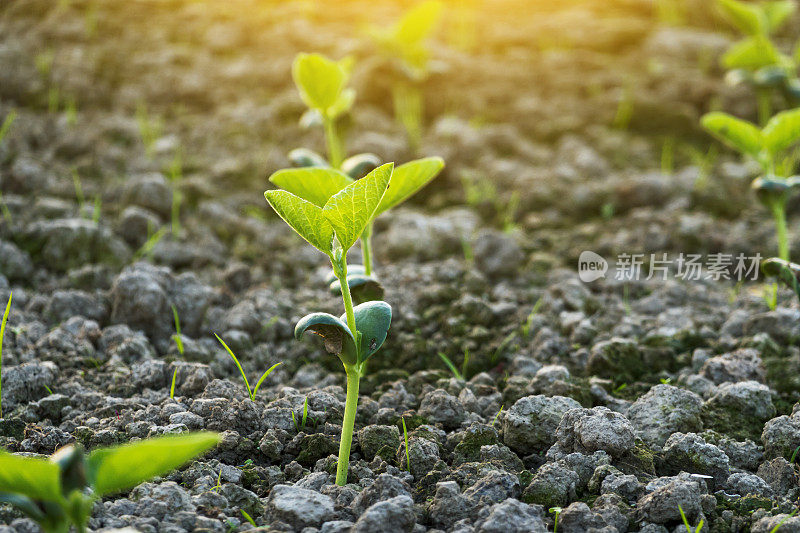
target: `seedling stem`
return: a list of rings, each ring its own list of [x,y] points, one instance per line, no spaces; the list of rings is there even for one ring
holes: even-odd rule
[[[344,149],[336,127],[335,119],[325,115],[323,119],[325,133],[329,156],[329,162],[333,168],[339,169],[344,158]]]

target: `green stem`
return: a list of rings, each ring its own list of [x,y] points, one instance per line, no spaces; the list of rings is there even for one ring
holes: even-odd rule
[[[772,206],[772,212],[776,227],[779,257],[785,261],[789,261],[789,250],[788,233],[786,216],[785,203],[783,202],[775,202]]]
[[[350,451],[352,440],[359,393],[360,377],[360,372],[357,367],[346,365],[347,385],[347,391],[341,438],[340,443],[336,477],[336,484],[342,486],[346,484],[348,472]]]
[[[348,327],[356,340],[357,341],[358,332],[357,332],[354,314],[352,299],[347,278],[347,269],[346,254],[343,254],[338,265],[334,261],[334,271],[340,283],[341,291],[346,314]]]
[[[361,234],[361,243],[363,259],[363,264],[365,269],[365,273],[367,276],[371,276],[373,267],[371,244],[371,239],[373,226],[370,222]]]
[[[330,165],[335,169],[339,169],[344,158],[344,151],[341,139],[338,134],[335,121],[336,120],[323,115],[323,120]]]
[[[770,89],[766,88],[759,88],[757,91],[757,101],[759,122],[762,127],[766,125],[772,115],[771,97],[772,97]]]

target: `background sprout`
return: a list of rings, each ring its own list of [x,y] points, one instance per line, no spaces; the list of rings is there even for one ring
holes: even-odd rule
[[[61,533],[69,531],[71,524],[80,532],[84,532],[95,501],[107,495],[128,490],[145,481],[179,467],[215,446],[220,441],[217,433],[199,432],[167,436],[106,448],[97,449],[86,455],[80,445],[70,445],[60,449],[48,459],[14,455],[0,450],[0,503],[10,503],[39,525],[45,533]]]
[[[254,402],[258,390],[266,378],[282,363],[280,362],[276,363],[264,372],[252,389],[242,366],[233,352],[223,340],[215,333],[215,336],[235,363],[240,372],[249,395],[250,400]]]
[[[324,128],[328,152],[328,163],[335,168],[339,168],[343,161],[345,152],[342,140],[336,128],[336,122],[338,118],[349,111],[355,99],[355,90],[346,87],[354,61],[350,56],[340,61],[333,61],[320,54],[299,53],[296,57],[292,67],[292,75],[301,97],[312,113],[317,114]],[[306,118],[304,122],[313,122],[313,119]]]
[[[388,28],[373,28],[370,33],[386,55],[395,60],[408,78],[396,84],[392,91],[396,119],[405,127],[411,149],[416,152],[420,144],[422,132],[422,118],[424,114],[424,102],[419,85],[429,76],[430,53],[428,42],[436,29],[442,12],[442,4],[437,1],[427,1],[419,4],[405,13],[400,20]]]
[[[722,13],[745,37],[732,45],[722,58],[722,65],[730,71],[726,78],[732,84],[747,83],[755,88],[757,96],[759,121],[761,125],[766,124],[772,114],[772,106],[771,102],[773,91],[779,89],[792,98],[792,91],[798,88],[797,73],[800,45],[793,57],[781,52],[769,37],[783,25],[797,8],[793,0],[776,0],[760,3],[747,3],[736,0],[717,0]]]
[[[10,293],[8,301],[0,323],[0,419],[4,418],[3,417],[2,404],[2,363],[3,343],[5,330],[11,306],[13,296],[13,292]]]
[[[393,163],[388,163],[379,167],[360,180],[352,182],[328,198],[322,206],[284,190],[265,191],[266,200],[285,222],[309,243],[329,257],[334,272],[340,284],[345,313],[339,318],[327,313],[314,313],[301,319],[295,327],[295,336],[299,339],[307,330],[323,337],[326,350],[338,356],[342,362],[347,376],[347,393],[335,483],[342,485],[346,484],[357,404],[360,379],[365,373],[367,360],[383,345],[391,322],[391,307],[386,302],[378,301],[367,302],[354,307],[347,278],[347,252],[356,242],[373,219],[387,192],[393,170]],[[344,175],[326,174],[334,179],[339,179]]]
[[[374,219],[384,212],[407,200],[437,176],[444,166],[444,161],[438,157],[430,157],[412,161],[396,167],[391,174],[391,185],[366,223],[359,237],[361,241],[363,260],[363,270],[354,268],[351,287],[363,287],[364,292],[370,292],[374,296],[382,293],[382,288],[373,284],[374,280],[367,280],[373,273],[373,258],[371,240]],[[331,197],[353,183],[358,183],[342,172],[329,168],[302,168],[300,169],[284,169],[276,172],[269,178],[272,183],[295,196],[319,208],[324,207]],[[337,281],[338,276],[334,273],[328,281],[332,290],[338,289]]]
[[[778,278],[797,295],[800,300],[800,265],[777,258],[771,258],[764,261],[761,266],[762,271],[766,276]]]
[[[752,183],[759,199],[770,211],[776,223],[779,257],[788,262],[790,252],[786,216],[786,204],[789,198],[800,186],[800,176],[790,176],[794,171],[796,159],[793,149],[800,140],[800,109],[778,113],[761,129],[751,123],[721,112],[713,112],[704,116],[701,121],[704,128],[728,146],[757,161],[761,167],[763,174]]]

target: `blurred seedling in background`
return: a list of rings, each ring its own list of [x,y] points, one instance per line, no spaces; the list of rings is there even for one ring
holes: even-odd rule
[[[162,117],[155,115],[149,114],[145,103],[141,102],[137,105],[136,112],[136,120],[140,136],[145,149],[145,153],[148,158],[152,159],[154,155],[155,143],[163,136],[164,126],[164,122]]]
[[[722,66],[729,70],[726,80],[733,85],[745,83],[753,87],[756,92],[759,122],[763,127],[772,115],[772,99],[776,91],[782,93],[789,102],[800,102],[800,82],[797,71],[800,64],[800,40],[791,55],[781,52],[773,41],[771,37],[787,20],[796,10],[795,0],[777,0],[757,3],[734,0],[718,0],[718,5],[725,18],[743,34],[744,38],[734,43],[722,57]]]
[[[246,375],[237,357],[225,342],[216,334],[214,334],[218,341],[220,342],[239,370],[242,377],[251,401],[255,401],[258,390],[267,377],[282,363],[280,362],[276,363],[264,372],[258,380],[252,389]]]
[[[392,310],[388,303],[381,301],[366,302],[354,307],[348,281],[347,254],[370,224],[386,198],[390,201],[387,208],[403,199],[402,187],[396,184],[387,192],[393,172],[393,163],[388,163],[377,168],[360,180],[347,184],[344,188],[321,190],[327,182],[314,179],[318,172],[336,172],[330,169],[298,169],[294,171],[310,179],[313,186],[307,189],[317,204],[285,190],[265,191],[265,199],[285,222],[310,244],[328,256],[339,284],[345,311],[341,317],[319,312],[305,316],[296,324],[295,337],[299,339],[307,331],[323,337],[326,350],[338,356],[344,367],[347,378],[347,391],[336,477],[336,484],[344,485],[347,479],[350,451],[357,407],[360,379],[365,373],[369,358],[377,352],[386,339],[391,322]],[[340,173],[328,175],[340,180],[344,175]]]
[[[289,153],[289,159],[295,167],[330,167],[341,171],[353,178],[360,178],[380,164],[378,157],[373,154],[359,154],[347,159],[344,141],[340,128],[340,119],[350,111],[355,100],[355,90],[347,86],[354,63],[353,57],[346,57],[338,62],[319,54],[311,54],[301,53],[296,56],[292,68],[292,75],[302,100],[309,108],[300,121],[302,127],[322,126],[325,136],[328,154],[327,159],[310,149],[298,148]]]
[[[363,261],[363,266],[353,265],[348,280],[354,295],[359,302],[381,299],[383,290],[373,276],[373,257],[371,240],[373,229],[373,222],[378,216],[408,199],[435,178],[444,167],[444,161],[436,156],[412,161],[394,168],[391,164],[381,166],[381,175],[386,174],[391,177],[391,186],[382,193],[377,206],[366,219],[356,238],[360,239]],[[290,193],[294,197],[300,199],[318,209],[327,209],[330,213],[333,206],[327,206],[330,200],[367,178],[356,181],[342,172],[331,168],[301,168],[297,169],[284,169],[276,172],[269,178],[272,183]],[[340,291],[340,280],[335,267],[327,281],[332,291]],[[376,175],[379,169],[375,169],[367,177]],[[337,205],[343,200],[337,200]]]
[[[563,510],[563,508],[559,507],[553,507],[549,508],[549,513],[553,513],[554,515],[554,526],[553,533],[557,533],[558,523],[558,521],[560,514]]]
[[[800,265],[777,258],[771,258],[762,262],[761,268],[763,273],[767,276],[777,278],[797,295],[800,300]],[[767,303],[773,311],[777,304],[777,290],[774,299]]]
[[[438,355],[452,373],[457,380],[462,381],[466,380],[470,354],[468,349],[465,349],[464,356],[460,371],[445,353],[438,351]]]
[[[370,28],[369,33],[387,57],[399,65],[401,71],[404,75],[404,79],[398,81],[392,88],[392,94],[396,119],[405,129],[411,150],[415,153],[420,146],[423,128],[424,102],[421,87],[430,74],[431,52],[429,48],[429,42],[437,28],[442,12],[442,4],[437,1],[425,1],[408,10],[395,24],[388,27]]]
[[[410,467],[409,444],[409,440],[407,428],[405,422],[404,417],[401,417],[402,428],[403,432],[404,446],[404,450],[406,461],[406,471],[410,471]]]
[[[686,516],[681,506],[678,505],[679,512],[683,523],[688,533],[700,533],[705,522],[701,519],[697,526],[694,528],[690,525]]]
[[[291,415],[292,421],[297,433],[304,431],[307,423],[308,415],[308,398],[306,397],[304,401],[302,415],[299,423],[292,409]]]
[[[0,503],[9,503],[39,525],[45,533],[66,533],[72,525],[80,532],[85,532],[95,502],[108,495],[128,490],[156,476],[165,474],[181,466],[217,445],[220,439],[216,433],[199,432],[165,436],[107,448],[100,448],[86,454],[80,445],[69,445],[60,449],[49,458],[44,458],[14,455],[0,450]]]
[[[174,326],[176,333],[172,337],[176,344],[179,353],[182,357],[184,354],[184,347],[182,339],[180,321],[177,309],[174,305],[171,305],[172,310],[174,322]]]
[[[0,323],[0,419],[3,419],[2,402],[2,364],[3,344],[5,331],[13,296],[13,292],[11,292]]]
[[[173,374],[171,382],[170,391],[170,399],[174,399],[178,369],[179,368],[175,368]]]
[[[775,221],[778,245],[778,256],[787,262],[790,258],[789,241],[786,217],[786,205],[788,200],[800,187],[800,176],[792,176],[797,162],[796,146],[800,140],[800,109],[778,113],[761,129],[751,123],[721,112],[708,113],[701,120],[703,127],[723,143],[758,162],[762,170],[761,176],[754,180],[752,184],[760,202],[769,210]]]
[[[162,240],[169,230],[165,227],[160,228],[156,231],[152,233],[152,228],[148,224],[148,237],[144,244],[132,255],[132,262],[147,258],[151,260],[154,252],[155,246]],[[95,223],[99,222],[99,209],[96,203],[95,216]]]

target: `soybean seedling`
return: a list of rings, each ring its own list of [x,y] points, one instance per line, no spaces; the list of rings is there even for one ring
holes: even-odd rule
[[[783,54],[771,39],[771,35],[782,26],[795,10],[796,6],[793,0],[776,0],[759,3],[742,2],[737,0],[718,0],[718,6],[725,17],[743,34],[744,38],[734,43],[722,57],[722,66],[730,70],[725,78],[732,84],[747,83],[756,90],[759,121],[764,126],[772,115],[772,99],[774,91],[779,90],[789,99],[800,99],[800,82],[797,78],[797,69],[800,62],[800,42],[792,55]]]
[[[220,439],[217,433],[200,432],[165,436],[107,448],[99,448],[86,455],[81,445],[69,445],[57,451],[49,458],[19,456],[0,450],[0,502],[11,504],[40,526],[45,533],[65,533],[74,525],[79,533],[87,531],[87,524],[95,502],[108,495],[128,490],[158,475],[162,475],[181,466],[197,456],[216,446]]]
[[[249,395],[250,400],[254,402],[258,390],[266,378],[282,363],[280,362],[276,363],[264,372],[252,389],[246,375],[238,359],[233,352],[223,340],[215,333],[215,336],[235,363],[240,372]]]
[[[349,112],[355,100],[355,91],[347,86],[354,63],[352,56],[338,61],[332,60],[320,54],[311,54],[301,53],[296,56],[292,68],[293,78],[302,99],[309,109],[301,119],[301,125],[308,127],[319,123],[324,130],[328,154],[327,160],[316,152],[303,148],[293,150],[288,157],[296,167],[330,167],[341,170],[354,178],[360,177],[380,164],[379,158],[372,154],[360,154],[347,159],[344,143],[338,124],[341,118]]]
[[[554,528],[553,533],[557,533],[558,521],[560,513],[564,510],[560,507],[551,507],[549,510],[550,513],[554,513]]]
[[[762,170],[762,175],[753,181],[752,185],[761,203],[768,208],[775,221],[779,256],[782,260],[789,261],[789,241],[786,217],[786,205],[789,198],[800,186],[800,176],[792,176],[796,162],[793,150],[800,141],[800,109],[779,113],[770,119],[764,128],[760,129],[751,123],[721,112],[714,112],[706,114],[701,121],[703,127],[723,143],[758,162]]]
[[[388,303],[381,301],[366,302],[354,307],[348,281],[347,254],[371,222],[388,193],[387,189],[392,178],[393,164],[389,163],[377,168],[364,177],[329,195],[310,189],[310,193],[316,195],[318,202],[314,203],[285,190],[265,191],[265,199],[284,221],[310,244],[328,256],[340,287],[345,312],[340,318],[327,313],[313,313],[301,319],[295,327],[295,337],[300,338],[307,331],[323,337],[326,350],[338,356],[345,368],[347,392],[337,467],[336,484],[344,485],[347,479],[350,451],[357,407],[360,379],[365,374],[367,360],[377,352],[385,340],[391,323],[392,310]],[[309,169],[313,172],[325,169]]]
[[[678,504],[679,511],[684,525],[688,533],[700,533],[705,522],[701,519],[697,526],[693,530],[690,525],[686,516],[681,506]]]
[[[387,56],[398,64],[406,79],[398,82],[392,89],[395,116],[406,131],[411,151],[416,151],[421,143],[424,102],[420,86],[430,75],[430,58],[431,54],[428,43],[437,27],[442,11],[442,4],[437,1],[425,1],[407,11],[395,24],[387,28],[372,28],[369,33]]]
[[[16,110],[12,109],[6,116],[3,121],[2,125],[0,125],[0,142],[2,142],[10,130],[13,123],[16,118]]]
[[[2,404],[2,375],[1,377],[2,369],[2,363],[3,343],[5,330],[11,306],[13,296],[13,292],[11,292],[1,321],[0,322],[0,419],[4,418],[3,417]]]
[[[373,262],[372,243],[373,221],[383,213],[407,200],[437,176],[444,166],[444,161],[438,157],[428,157],[406,163],[395,168],[390,164],[381,166],[381,174],[389,173],[392,185],[382,195],[377,206],[366,219],[360,228],[356,240],[360,239],[363,259],[363,268],[354,267],[352,272],[351,289],[356,287],[372,293],[373,299],[380,299],[382,290],[373,277]],[[366,178],[357,181],[342,172],[329,168],[280,169],[269,178],[272,183],[316,208],[324,209],[331,199]],[[339,278],[335,268],[329,281],[331,290],[339,290]],[[379,169],[375,169],[366,177],[373,176]],[[337,200],[338,205],[343,200]]]

